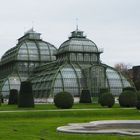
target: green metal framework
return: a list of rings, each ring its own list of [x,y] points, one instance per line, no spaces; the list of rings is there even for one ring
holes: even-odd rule
[[[58,92],[65,91],[70,92],[74,96],[79,97],[82,89],[89,89],[92,96],[98,96],[99,92],[100,92],[100,88],[108,87],[114,96],[119,96],[123,88],[129,86],[133,86],[131,82],[115,69],[107,65],[101,63],[100,55],[103,51],[97,47],[95,43],[84,36],[82,31],[77,30],[72,32],[72,34],[66,42],[62,43],[57,52],[55,47],[49,43],[45,42],[40,39],[40,34],[35,32],[31,30],[18,40],[18,44],[13,48],[7,51],[2,58],[0,65],[0,90],[3,95],[8,95],[10,89],[15,88],[19,90],[20,82],[27,79],[31,81],[35,97],[38,98],[43,98],[54,97]]]
[[[0,90],[3,95],[6,96],[9,94],[9,90],[14,88],[19,90],[21,81],[23,81],[27,80],[29,76],[32,72],[35,67],[45,64],[52,61],[56,60],[56,56],[54,55],[57,51],[57,49],[51,44],[42,40],[40,37],[40,33],[37,33],[32,29],[27,32],[26,32],[24,36],[18,39],[18,44],[14,47],[10,49],[2,56],[0,64]],[[9,79],[13,79],[14,80],[9,80]]]
[[[31,80],[33,85],[33,89],[35,93],[35,97],[38,98],[48,97],[52,97],[59,92],[64,91],[70,92],[73,96],[80,96],[81,90],[85,88],[90,90],[92,96],[98,96],[101,87],[102,88],[108,87],[114,96],[118,96],[121,92],[123,87],[132,86],[132,85],[123,75],[113,68],[104,64],[101,63],[100,58],[100,54],[103,52],[99,50],[94,42],[88,39],[84,36],[82,31],[75,30],[77,31],[72,32],[72,36],[60,46],[56,55],[57,56],[57,60],[35,69],[30,79]]]

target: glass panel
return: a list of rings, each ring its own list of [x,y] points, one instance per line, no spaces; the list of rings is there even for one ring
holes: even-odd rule
[[[117,95],[118,96],[122,90],[123,87],[121,79],[119,73],[118,74],[115,70],[107,68],[106,72],[109,84],[110,89],[112,94],[115,95]]]
[[[28,60],[28,54],[26,44],[24,43],[20,48],[18,54],[18,60]]]
[[[17,89],[19,92],[20,88],[20,81],[18,77],[9,77],[10,89]]]
[[[50,55],[41,55],[41,60],[44,61],[50,61]]]
[[[20,82],[19,77],[13,76],[8,78],[10,79],[8,80],[6,80],[3,85],[2,90],[2,92],[1,92],[5,98],[8,94],[9,95],[10,88],[11,89],[17,89],[19,92],[20,88]]]
[[[62,78],[60,74],[60,72],[57,76],[56,81],[55,79],[54,90],[54,95],[55,95],[59,92],[63,91]]]
[[[91,61],[96,62],[97,60],[97,55],[95,54],[91,54]]]
[[[3,87],[2,88],[2,92],[1,92],[4,97],[7,97],[5,96],[9,95],[9,89],[10,91],[9,87],[9,83],[7,79],[4,83]]]
[[[72,61],[76,61],[76,54],[75,53],[71,53],[70,56],[70,60]]]
[[[82,53],[78,53],[77,56],[77,61],[83,61],[83,54]]]
[[[35,50],[37,47],[35,43],[33,42],[26,42],[26,44],[28,48],[28,49]]]
[[[78,96],[79,95],[78,90],[79,92],[80,88],[78,85],[78,80],[77,82],[78,78],[79,77],[77,77],[75,72],[74,69],[67,66],[67,67],[62,69],[61,71],[64,83],[64,90],[71,93],[73,96]]]
[[[84,54],[84,61],[86,62],[90,62],[90,54]]]

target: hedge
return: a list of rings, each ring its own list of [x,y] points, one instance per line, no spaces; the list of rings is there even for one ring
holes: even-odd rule
[[[33,97],[32,86],[30,82],[31,81],[23,81],[25,82],[21,82],[20,90],[18,103],[18,107],[34,107],[34,101]]]

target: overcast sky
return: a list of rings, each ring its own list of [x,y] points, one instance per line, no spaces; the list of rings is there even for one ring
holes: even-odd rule
[[[86,36],[90,39],[95,42],[98,47],[104,49],[104,52],[101,56],[102,62],[112,66],[117,63],[123,62],[124,63],[132,66],[136,65],[140,65],[140,0],[0,0],[0,51],[0,57],[9,49],[17,44],[17,39],[23,35],[25,31],[29,29],[33,26],[36,31],[42,33],[43,40],[47,41],[53,44],[58,48],[68,37],[71,31],[75,30],[76,22],[76,18],[78,18],[79,29],[84,31]]]

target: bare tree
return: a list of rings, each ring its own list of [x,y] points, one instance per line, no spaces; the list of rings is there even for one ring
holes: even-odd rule
[[[114,68],[116,69],[124,75],[130,78],[132,78],[130,69],[130,65],[122,63],[117,63],[119,64],[115,64]]]

